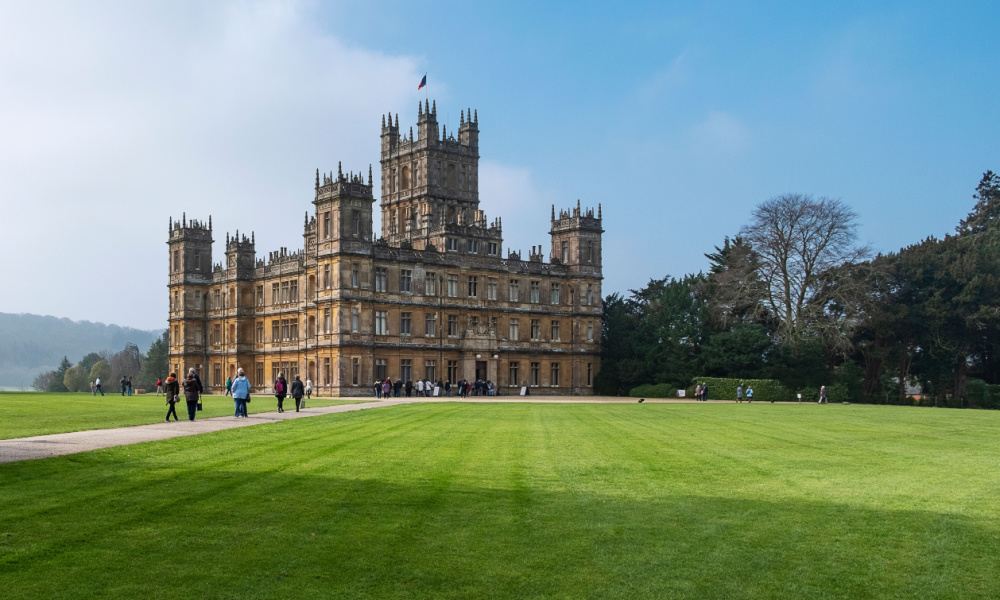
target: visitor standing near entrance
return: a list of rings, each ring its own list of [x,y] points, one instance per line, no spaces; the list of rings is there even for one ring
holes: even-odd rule
[[[307,399],[311,399],[311,394],[313,390],[311,378],[307,378],[305,385],[305,391],[306,397]]]
[[[299,375],[295,375],[294,381],[292,382],[291,389],[291,394],[295,401],[296,412],[300,412],[300,406],[304,392],[304,387]]]
[[[160,395],[163,391],[163,382],[162,378],[158,378],[156,382],[157,389],[156,391],[156,395]]]
[[[824,385],[825,386],[821,386],[819,403],[828,403],[828,394],[826,386]]]
[[[423,380],[419,379],[418,380],[416,384],[416,396],[418,397],[423,396],[424,388],[424,384]]]
[[[413,388],[413,384],[412,380],[407,380],[405,384],[405,396],[407,397],[411,397],[411,395]]]
[[[249,394],[251,386],[242,368],[237,368],[237,375],[232,384],[232,395],[234,402],[236,418],[247,417],[247,404],[250,398]]]
[[[99,377],[95,379],[94,385],[95,385],[93,393],[96,397],[97,392],[99,392],[103,396],[105,395],[102,389],[102,385],[101,380]]]
[[[392,386],[392,382],[388,376],[382,384],[382,390],[383,398],[388,399],[391,395]]]
[[[738,386],[736,390],[736,399],[738,403],[742,403],[743,397],[743,389],[741,385],[738,385]]]
[[[374,392],[375,390],[375,395],[377,399],[380,399],[382,395],[382,383],[376,380],[373,384]]]
[[[284,378],[282,373],[279,373],[274,385],[275,395],[277,399],[277,408],[279,413],[283,413],[283,401],[287,394],[287,382]]]
[[[166,422],[169,422],[171,414],[173,414],[175,423],[178,419],[176,411],[176,404],[179,400],[179,393],[180,395],[179,384],[174,373],[170,373],[165,388],[166,402],[168,406],[168,411],[166,417]]]
[[[746,397],[748,404],[753,402],[754,391],[752,387],[748,386],[745,393],[746,393]]]
[[[232,379],[230,376],[226,381],[226,390],[224,396],[231,396],[232,384]]]
[[[403,384],[403,383],[401,379],[397,379],[394,385],[394,396],[398,398],[399,396],[400,398],[400,394]]]
[[[193,422],[197,411],[200,390],[198,381],[194,378],[194,371],[190,371],[183,383],[184,395],[186,400],[189,420]]]

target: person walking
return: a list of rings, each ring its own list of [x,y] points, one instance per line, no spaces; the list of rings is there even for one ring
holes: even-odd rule
[[[754,394],[752,387],[748,386],[745,393],[748,404],[752,403]]]
[[[708,398],[708,388],[707,383],[703,383],[702,386],[702,400],[703,402],[707,402]]]
[[[105,395],[102,389],[102,385],[101,380],[98,376],[95,380],[94,385],[95,383],[93,395],[96,396],[97,392],[99,392],[103,396]]]
[[[232,377],[228,377],[226,381],[226,390],[224,396],[231,396],[232,384]]]
[[[825,385],[821,386],[819,403],[821,404],[828,403],[828,393]]]
[[[199,399],[199,395],[200,391],[198,382],[195,378],[193,372],[189,372],[187,377],[183,383],[184,394],[186,401],[189,421],[194,421]]]
[[[176,404],[180,399],[180,389],[175,373],[170,373],[165,388],[166,402],[168,406],[168,411],[166,415],[166,422],[169,422],[171,414],[173,414],[175,423],[178,419],[176,411]]]
[[[694,396],[696,401],[700,401],[701,399],[701,385],[697,384],[695,389],[694,392]]]
[[[387,399],[391,397],[392,384],[391,380],[388,376],[382,384],[382,392],[383,398]]]
[[[199,395],[203,394],[203,388],[202,383],[198,374],[196,370],[192,367],[193,368],[189,368],[189,373],[195,380],[197,384]]]
[[[232,383],[232,397],[234,401],[235,413],[236,418],[247,418],[247,404],[250,400],[250,393],[251,386],[242,368],[238,368],[236,377]]]
[[[306,397],[307,399],[311,399],[311,393],[313,392],[313,388],[311,378],[307,378],[305,385],[305,391]]]
[[[382,384],[381,382],[376,380],[373,384],[375,395],[377,399],[381,399],[382,393]]]
[[[279,373],[278,377],[274,385],[275,396],[278,402],[277,408],[279,413],[283,413],[283,401],[287,394],[287,382],[284,378],[282,373]]]
[[[157,396],[163,393],[163,382],[162,378],[158,378],[156,382],[157,390],[156,389],[156,394]]]
[[[120,381],[120,394],[121,396],[125,396],[126,388],[126,379],[123,375]]]
[[[741,385],[738,385],[736,389],[736,399],[738,403],[742,403],[743,397],[743,389]]]
[[[294,380],[291,385],[291,394],[295,401],[295,408],[296,412],[300,412],[300,406],[304,392],[304,386],[299,376],[296,373]]]

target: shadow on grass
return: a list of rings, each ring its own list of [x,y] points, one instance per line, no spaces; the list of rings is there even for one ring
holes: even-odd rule
[[[165,469],[152,476],[112,477],[97,468],[67,475],[75,485],[86,486],[72,502],[65,496],[19,503],[16,490],[42,486],[75,469],[67,457],[29,474],[25,471],[0,492],[0,567],[5,598],[647,598],[992,598],[1000,596],[1000,586],[992,575],[999,554],[996,528],[963,516],[897,509],[876,510],[823,502],[680,496],[636,499],[539,490],[528,484],[510,490],[466,487],[428,475],[404,484],[376,480],[238,470],[189,471]],[[0,475],[18,473],[4,465]]]

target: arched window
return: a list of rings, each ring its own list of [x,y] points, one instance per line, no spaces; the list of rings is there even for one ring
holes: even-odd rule
[[[410,171],[409,167],[405,166],[401,169],[400,183],[400,187],[401,191],[409,190],[410,186]]]

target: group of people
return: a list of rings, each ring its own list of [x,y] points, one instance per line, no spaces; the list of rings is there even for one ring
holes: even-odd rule
[[[275,396],[278,402],[277,406],[279,414],[284,412],[283,405],[284,399],[290,394],[295,401],[296,409],[298,413],[303,403],[302,397],[306,394],[307,387],[311,394],[311,380],[305,384],[301,381],[300,376],[296,374],[289,390],[289,385],[282,373],[279,373],[274,385]]]
[[[478,396],[495,396],[496,389],[495,384],[490,380],[483,380],[479,379],[473,382],[463,379],[453,385],[450,380],[433,382],[429,379],[419,379],[415,382],[408,379],[405,383],[400,379],[393,382],[388,376],[385,380],[373,382],[373,388],[376,398],[404,397],[424,397],[443,396],[450,397],[454,388],[460,397],[466,397],[472,394]]]
[[[172,414],[175,422],[179,420],[176,410],[176,404],[182,400],[181,392],[183,388],[183,397],[187,405],[189,421],[194,421],[196,413],[201,407],[200,397],[203,391],[202,383],[194,368],[190,368],[183,382],[177,380],[176,373],[171,373],[167,379],[164,388],[168,410],[165,421],[169,422]]]
[[[132,376],[123,376],[120,381],[121,393],[122,396],[130,396],[133,394],[132,381]]]

